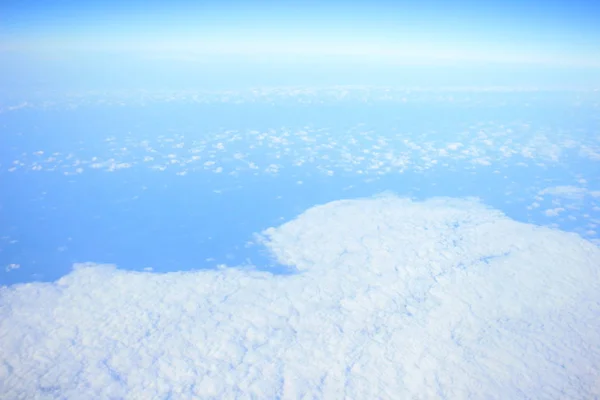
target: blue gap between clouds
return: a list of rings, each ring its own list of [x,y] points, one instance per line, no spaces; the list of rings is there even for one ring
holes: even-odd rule
[[[211,268],[221,264],[240,266],[247,264],[278,274],[291,273],[290,268],[275,263],[262,245],[245,246],[254,234],[272,226],[278,226],[314,206],[340,199],[367,197],[386,191],[420,200],[436,196],[479,196],[488,205],[501,210],[511,217],[523,221],[530,220],[524,202],[506,204],[504,174],[515,175],[524,171],[507,171],[495,175],[489,167],[472,174],[468,171],[450,172],[441,168],[421,173],[390,174],[369,182],[356,175],[328,177],[307,168],[289,169],[278,176],[267,175],[234,177],[206,172],[192,173],[182,176],[135,167],[115,172],[87,171],[83,175],[65,176],[54,173],[14,173],[4,179],[6,187],[10,187],[12,195],[4,204],[4,229],[20,240],[4,252],[3,261],[19,263],[23,268],[2,275],[3,285],[34,280],[54,280],[68,273],[75,262],[115,263],[121,269],[140,270],[150,266],[156,272]],[[231,188],[218,194],[212,190],[224,187]],[[556,178],[556,172],[546,173]]]

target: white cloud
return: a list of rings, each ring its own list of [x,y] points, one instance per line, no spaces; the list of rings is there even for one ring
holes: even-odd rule
[[[484,165],[482,166],[487,166],[491,165],[491,161],[490,163],[489,159],[483,158],[479,157],[481,158],[476,158],[471,161],[475,164]]]
[[[461,147],[463,147],[463,144],[461,143],[451,143],[447,145],[447,148],[451,150],[457,150]]]
[[[393,135],[359,124],[343,133],[328,128],[298,127],[238,132],[223,128],[188,138],[169,130],[164,134],[142,140],[132,131],[118,137],[102,138],[111,147],[107,153],[93,155],[82,153],[82,148],[72,152],[53,153],[52,157],[41,157],[50,151],[23,152],[12,162],[0,167],[7,171],[60,171],[69,176],[81,173],[90,168],[118,173],[133,168],[137,170],[145,168],[181,175],[184,165],[195,164],[188,172],[198,175],[214,172],[216,167],[221,167],[224,174],[238,176],[275,173],[268,165],[277,165],[282,170],[288,166],[316,167],[324,171],[333,171],[334,175],[350,173],[372,177],[412,171],[417,172],[448,167],[453,163],[455,168],[469,170],[480,165],[508,166],[555,167],[577,156],[563,147],[566,139],[576,147],[597,146],[597,137],[563,132],[557,128],[544,133],[543,128],[512,121],[513,130],[493,121],[477,124],[455,135],[451,141],[437,130]],[[356,101],[378,102],[382,95],[406,96],[408,90],[378,88],[365,86],[361,88],[335,87],[315,88],[314,92],[283,87],[250,91],[176,92],[140,94],[141,98],[158,102],[168,102],[174,98],[183,103],[190,102],[194,96],[204,97],[204,103],[213,103],[221,96],[231,97],[230,102],[260,102],[298,101],[304,95],[314,96],[315,100],[330,102],[346,94]],[[462,104],[477,104],[479,91],[417,91],[411,92],[411,102],[446,102],[448,95],[463,97]],[[102,99],[112,104],[141,105],[130,97],[114,94]],[[82,105],[94,101],[95,95],[87,93],[76,99]],[[579,161],[592,162],[582,152]],[[60,101],[56,102],[56,110],[67,106]],[[577,181],[582,184],[583,175],[577,173]],[[87,147],[95,147],[94,143],[86,139]],[[593,165],[586,166],[586,171],[593,171]],[[34,108],[39,110],[42,105],[36,104]],[[400,124],[399,128],[408,128]]]
[[[121,271],[106,265],[80,265],[58,281],[0,288],[0,392],[7,398],[253,398],[512,398],[593,398],[600,394],[597,383],[600,355],[600,321],[597,317],[597,303],[600,290],[600,248],[576,235],[516,222],[472,200],[435,199],[417,203],[391,196],[381,196],[371,199],[340,201],[312,208],[291,222],[267,230],[259,237],[281,263],[296,267],[298,274],[278,276],[240,268],[161,274]]]
[[[5,267],[5,272],[9,272],[13,270],[19,269],[22,266],[19,264],[15,263],[11,263]]]
[[[565,208],[559,207],[551,209],[549,209],[545,210],[545,215],[548,216],[552,217],[554,216],[558,216],[560,213],[565,211]]]
[[[572,199],[580,199],[584,197],[589,191],[585,188],[578,187],[572,186],[556,186],[554,187],[550,187],[543,190],[538,193],[543,195],[547,194],[565,198]]]

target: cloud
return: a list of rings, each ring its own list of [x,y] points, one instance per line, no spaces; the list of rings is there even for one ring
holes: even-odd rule
[[[15,263],[11,263],[5,267],[5,272],[9,272],[13,270],[19,269],[20,268],[20,264]]]
[[[597,382],[600,356],[598,308],[600,249],[577,235],[516,222],[472,199],[437,198],[420,203],[384,194],[375,198],[332,202],[312,209],[280,227],[267,229],[258,237],[280,263],[296,268],[295,275],[276,275],[237,267],[163,274],[122,271],[107,265],[80,264],[58,282],[18,285],[0,288],[0,392],[7,398],[250,398],[512,398],[593,398],[600,394]]]
[[[556,208],[544,210],[546,211],[544,212],[546,216],[552,216],[550,217],[557,216],[560,214],[560,213],[565,211],[565,208],[559,207]]]
[[[541,195],[547,194],[574,200],[580,199],[584,198],[587,193],[595,197],[594,192],[589,192],[588,189],[580,187],[570,186],[560,186],[550,187],[543,190],[538,193]]]

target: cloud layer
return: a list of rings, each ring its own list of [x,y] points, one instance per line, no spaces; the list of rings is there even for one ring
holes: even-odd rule
[[[0,288],[0,393],[7,398],[252,398],[468,398],[592,398],[600,393],[597,378],[600,367],[599,273],[600,249],[577,235],[516,222],[472,199],[461,200],[441,198],[418,202],[386,195],[368,199],[339,201],[315,207],[280,227],[267,229],[259,236],[280,263],[297,268],[297,274],[283,276],[237,268],[164,274],[125,272],[108,265],[78,264],[72,273],[56,282],[19,285]]]

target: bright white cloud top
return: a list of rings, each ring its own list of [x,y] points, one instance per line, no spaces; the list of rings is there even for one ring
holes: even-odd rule
[[[127,272],[104,265],[77,265],[73,272],[54,283],[36,283],[0,288],[0,392],[6,398],[252,398],[499,398],[593,398],[600,394],[597,377],[600,371],[600,307],[600,248],[574,234],[517,222],[471,199],[436,198],[421,203],[387,195],[368,199],[339,201],[315,207],[280,227],[267,229],[260,237],[279,262],[297,268],[297,274],[280,275],[235,268],[162,274]]]

